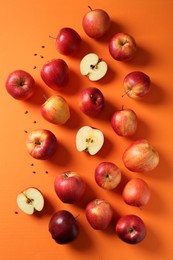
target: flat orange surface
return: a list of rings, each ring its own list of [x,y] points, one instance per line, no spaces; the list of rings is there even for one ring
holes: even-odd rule
[[[172,148],[173,84],[172,80],[173,72],[173,50],[172,46],[173,38],[172,28],[173,24],[173,0],[167,0],[126,0],[122,1],[114,0],[98,1],[75,0],[37,1],[10,0],[1,2],[0,15],[1,40],[0,49],[0,113],[1,117],[0,138],[1,185],[0,192],[0,230],[1,234],[0,251],[1,259],[6,260],[39,260],[57,259],[70,260],[126,260],[152,260],[173,259],[172,239],[173,225],[173,171]],[[94,198],[103,198],[110,202],[115,211],[115,219],[122,215],[131,213],[139,215],[145,222],[147,229],[147,237],[137,245],[124,244],[115,234],[113,225],[106,231],[95,231],[89,225],[85,216],[85,203]],[[54,58],[62,58],[68,63],[71,73],[69,85],[60,94],[66,98],[71,109],[71,118],[65,126],[56,126],[45,121],[40,114],[40,107],[46,97],[56,93],[44,84],[40,76],[40,70],[43,64]],[[123,164],[122,159],[123,152],[130,142],[140,138],[147,138],[160,153],[160,164],[155,170],[146,174],[133,173],[127,170]],[[77,172],[85,179],[88,188],[86,196],[80,205],[66,205],[61,202],[56,195],[53,186],[54,179],[57,174],[66,170],[72,170]],[[52,239],[48,231],[48,222],[55,210],[67,209],[77,216],[80,227],[80,233],[78,237],[73,243],[66,245],[58,245]],[[29,132],[37,128],[47,128],[55,134],[59,142],[59,147],[56,154],[50,160],[42,161],[35,160],[27,153],[25,142],[27,135],[25,131]],[[37,90],[34,96],[28,101],[16,101],[6,92],[5,81],[9,73],[17,69],[23,69],[32,74],[37,84]],[[88,4],[93,8],[101,8],[106,10],[110,15],[112,22],[111,30],[102,40],[98,41],[89,38],[83,31],[81,22],[84,14],[88,11]],[[114,61],[108,51],[108,39],[115,33],[120,31],[127,32],[135,38],[138,46],[138,51],[133,61],[126,63],[122,63]],[[148,205],[141,210],[127,205],[123,202],[121,195],[122,189],[127,180],[133,177],[141,177],[147,182],[151,189],[152,195]],[[75,145],[75,136],[78,129],[82,126],[88,124],[101,129],[106,137],[103,149],[93,157],[77,151]],[[142,101],[136,101],[125,96],[122,100],[123,89],[122,82],[125,75],[134,70],[141,70],[151,77],[152,89],[149,95]],[[122,105],[135,110],[139,119],[139,126],[135,135],[131,138],[118,137],[113,131],[110,124],[110,117],[115,109],[120,109]],[[83,87],[96,86],[103,92],[107,104],[102,114],[96,118],[90,118],[81,113],[77,101],[79,92]],[[102,161],[111,161],[117,164],[121,169],[123,176],[122,183],[115,191],[106,191],[97,186],[94,179],[94,170],[97,164]],[[67,26],[74,28],[81,35],[83,42],[77,57],[66,57],[59,54],[56,50],[54,40],[49,35],[56,36],[60,28]],[[91,51],[96,53],[106,61],[109,67],[108,73],[103,80],[95,83],[80,75],[79,64],[82,57]],[[41,190],[45,198],[45,207],[42,213],[31,216],[25,214],[17,207],[16,197],[19,192],[30,186],[35,186]]]

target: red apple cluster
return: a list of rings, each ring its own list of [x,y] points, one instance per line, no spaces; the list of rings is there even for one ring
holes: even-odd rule
[[[152,146],[148,140],[142,139],[133,142],[127,147],[122,156],[122,160],[125,166],[129,171],[142,173],[151,171],[156,168],[159,162],[159,155],[156,149]],[[86,192],[86,184],[82,177],[72,171],[66,171],[56,176],[54,183],[54,189],[59,199],[64,203],[74,204],[80,201],[84,196]],[[72,241],[77,237],[79,230],[76,217],[66,210],[60,210],[51,217],[49,224],[49,230],[53,238],[57,243],[62,244],[68,243]],[[46,129],[38,129],[29,133],[26,143],[27,149],[30,155],[36,159],[47,159],[55,153],[58,145],[56,137],[52,132]],[[85,206],[85,213],[87,221],[93,229],[100,230],[105,230],[114,219],[114,211],[110,203],[100,198],[93,198],[93,200],[88,202]],[[142,219],[138,216],[131,214],[122,216],[114,225],[116,233],[121,240],[131,244],[135,244],[143,240],[146,235],[146,227]],[[47,86],[56,91],[60,91],[69,83],[69,69],[67,63],[62,59],[55,59],[43,65],[40,72],[41,78]],[[29,98],[34,94],[35,88],[35,82],[33,78],[29,73],[22,70],[17,70],[9,74],[5,85],[8,93],[16,99],[21,100],[25,100]],[[128,34],[120,32],[112,36],[108,44],[109,53],[114,60],[121,62],[130,61],[136,54],[137,46],[134,38]],[[47,99],[41,107],[41,114],[43,118],[51,123],[61,125],[66,123],[70,117],[70,110],[67,102],[64,97],[57,95],[53,95]],[[111,20],[108,14],[102,9],[98,9],[92,10],[90,7],[90,11],[83,17],[82,24],[84,30],[87,35],[94,39],[98,39],[102,37],[110,30],[111,24]],[[127,182],[122,191],[122,197],[125,203],[131,206],[140,207],[144,206],[148,203],[151,193],[149,186],[142,178],[133,178]],[[105,105],[103,93],[97,87],[90,87],[82,90],[79,94],[79,107],[81,112],[89,116],[95,117],[103,111]],[[123,109],[113,112],[110,122],[111,127],[117,135],[127,137],[135,134],[138,124],[138,119],[136,113],[131,109]],[[94,172],[95,181],[101,189],[114,190],[121,182],[122,175],[118,166],[112,162],[105,161],[97,165]],[[126,95],[134,99],[140,99],[144,97],[149,93],[151,86],[151,82],[149,76],[140,71],[133,71],[124,77],[123,85]],[[79,34],[72,28],[64,27],[58,33],[55,43],[58,52],[64,55],[75,55],[80,47],[82,40]],[[107,70],[107,66],[105,62],[99,59],[97,55],[92,53],[83,58],[80,69],[82,75],[86,75],[92,81],[98,80],[106,74]],[[91,145],[95,145],[93,140],[101,138],[101,140],[96,149],[89,149],[89,141],[85,144],[77,143],[78,150],[91,151],[89,155],[94,155],[102,146],[104,141],[103,134],[99,131],[94,130],[90,127],[83,129],[86,135],[88,130],[93,137]],[[21,209],[26,213],[31,214],[34,210],[34,205],[32,208],[32,202],[36,203],[38,192],[32,189],[25,201],[22,193],[18,200]],[[42,204],[38,209],[42,209],[43,205],[43,199],[39,198]],[[92,60],[93,64],[88,66],[89,60]],[[80,142],[79,137],[77,142]]]

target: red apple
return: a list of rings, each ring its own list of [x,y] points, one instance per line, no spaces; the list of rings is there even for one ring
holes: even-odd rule
[[[139,216],[131,214],[127,215],[125,215],[119,218],[120,219],[116,222],[115,229],[116,233],[121,240],[127,243],[132,244],[136,244],[140,242],[145,238],[146,234],[146,227],[143,221]]]
[[[140,139],[135,141],[128,146],[124,152],[122,157],[125,167],[131,171],[136,172],[147,172],[152,170],[156,168],[159,162],[159,155],[157,151],[148,141],[144,139]]]
[[[121,33],[123,32],[115,34],[110,40],[109,43],[109,51],[111,55],[115,60],[120,61],[127,61],[131,60],[134,56],[136,52],[137,49],[135,39],[130,35],[126,33]]]
[[[85,114],[89,116],[96,116],[103,110],[104,106],[104,97],[102,93],[98,88],[94,87],[87,87],[89,88],[85,88],[80,92],[79,97],[79,107],[81,111]]]
[[[56,39],[56,46],[59,52],[64,55],[70,55],[79,50],[79,49],[81,42],[81,38],[77,32],[74,29],[66,27],[64,28],[62,28],[59,32]]]
[[[57,95],[52,95],[54,96],[49,97],[41,107],[41,114],[43,117],[45,119],[51,123],[55,124],[62,125],[66,123],[70,117],[70,112],[68,104],[66,100],[62,97]]]
[[[107,33],[110,28],[111,24],[111,21],[109,16],[107,12],[101,9],[96,9],[92,10],[90,6],[90,11],[86,14],[84,15],[82,23],[83,28],[85,32],[89,37],[97,39],[101,37]]]
[[[113,115],[112,114],[111,123],[112,127],[115,132],[120,136],[132,136],[136,131],[138,122],[136,114],[132,109],[123,109],[121,110],[115,111]]]
[[[69,80],[69,69],[67,64],[64,60],[60,59],[55,59],[51,61],[44,64],[40,71],[41,77],[47,86],[48,86],[54,90],[58,91],[62,89],[65,85],[66,86]]]
[[[55,212],[52,216],[49,222],[49,232],[50,232],[52,237],[55,241],[56,243],[61,244],[66,244],[71,242],[75,240],[77,237],[79,233],[79,228],[75,218],[72,214],[72,213],[66,210],[62,210]]]
[[[103,188],[108,190],[112,190],[117,187],[121,180],[121,172],[120,170],[114,163],[110,162],[102,162],[98,164],[95,170],[95,180],[98,185]]]
[[[76,173],[71,171],[66,171],[68,172],[64,172],[56,176],[54,183],[54,185],[55,191],[60,200],[64,203],[67,203],[72,204],[81,200],[85,193],[86,187],[86,185],[83,179]]]
[[[107,228],[110,224],[112,220],[113,216],[113,210],[110,204],[104,200],[102,199],[95,199],[87,204],[85,212],[86,213],[86,217],[89,223],[93,229],[99,230],[103,230]]]
[[[147,183],[143,180],[139,178],[134,178],[130,180],[129,180],[124,187],[122,194],[123,200],[129,205],[139,207],[143,206],[147,204],[150,198],[151,194],[150,189]]]
[[[7,92],[14,98],[18,100],[26,100],[31,97],[34,93],[35,89],[35,81],[31,75],[27,72],[23,70],[16,70],[12,72],[8,75],[8,76],[5,84]]]
[[[150,77],[144,73],[140,71],[134,71],[130,73],[125,76],[123,83],[125,91],[125,94],[130,97],[134,99],[138,99],[142,98],[147,95],[150,91],[151,87],[151,84]]]
[[[26,145],[28,151],[31,156],[36,159],[46,159],[53,155],[55,152],[57,148],[57,140],[55,136],[51,131],[44,129],[36,129],[38,130],[33,130],[33,131],[29,133],[27,138]]]

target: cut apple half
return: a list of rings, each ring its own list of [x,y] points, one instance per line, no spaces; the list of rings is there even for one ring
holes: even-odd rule
[[[78,131],[76,135],[76,146],[77,150],[81,152],[82,151],[88,152],[90,155],[94,155],[100,150],[103,145],[104,141],[104,136],[101,130],[88,126],[82,126]]]
[[[43,209],[44,205],[44,199],[41,193],[38,189],[34,188],[29,188],[18,194],[17,199],[17,204],[20,209],[25,213],[31,215],[36,211],[41,211]]]
[[[90,53],[83,57],[83,58],[80,63],[80,71],[82,75],[86,76],[92,81],[96,81],[104,77],[107,71],[108,67],[106,63],[106,62],[101,59],[94,53]]]

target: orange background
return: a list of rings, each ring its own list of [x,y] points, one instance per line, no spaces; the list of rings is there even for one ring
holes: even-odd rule
[[[172,240],[173,195],[172,188],[173,177],[172,148],[172,108],[173,88],[172,84],[173,66],[173,50],[172,46],[173,38],[172,28],[173,24],[173,0],[137,0],[75,1],[67,0],[37,1],[9,0],[1,2],[0,15],[1,38],[0,49],[0,113],[1,117],[0,140],[1,181],[0,196],[0,228],[1,236],[0,249],[1,259],[34,260],[42,259],[86,260],[90,259],[101,260],[118,260],[131,259],[136,260],[173,259]],[[86,202],[97,197],[105,199],[110,202],[115,211],[115,219],[124,214],[132,213],[139,215],[145,222],[147,229],[147,236],[139,245],[128,245],[123,242],[115,235],[113,225],[106,231],[96,231],[91,228],[86,220],[84,210]],[[41,79],[39,71],[44,63],[54,58],[62,58],[68,63],[71,75],[69,84],[60,94],[66,98],[71,110],[71,118],[65,126],[56,126],[47,122],[41,117],[39,108],[44,101],[44,96],[49,96],[56,93],[47,87]],[[146,174],[133,173],[124,168],[122,161],[122,153],[129,143],[139,138],[147,138],[160,153],[160,165],[153,171]],[[66,205],[60,202],[54,191],[53,184],[56,174],[66,170],[73,170],[80,174],[87,183],[87,195],[79,205]],[[48,223],[53,212],[62,209],[67,209],[77,216],[80,227],[80,233],[78,237],[73,243],[66,245],[58,245],[52,239],[48,231]],[[25,131],[29,132],[37,128],[46,128],[50,130],[56,135],[59,142],[59,148],[51,160],[41,161],[35,160],[27,154],[25,142],[27,135]],[[32,74],[37,84],[37,90],[34,96],[29,100],[24,102],[15,100],[7,93],[4,86],[6,78],[11,71],[22,68]],[[91,39],[84,33],[81,23],[83,15],[88,11],[88,4],[93,8],[101,8],[106,10],[110,15],[112,22],[111,30],[102,40],[98,41]],[[75,136],[78,129],[82,126],[88,124],[101,129],[106,137],[103,149],[96,155],[92,157],[76,151],[75,142]],[[126,63],[117,62],[112,59],[108,51],[108,40],[115,33],[120,31],[127,32],[135,38],[138,46],[138,51],[133,61]],[[142,210],[126,205],[121,198],[121,191],[128,179],[139,176],[149,184],[152,193],[151,200]],[[122,100],[123,89],[122,82],[125,75],[134,70],[141,70],[150,76],[152,81],[152,89],[149,95],[142,101],[136,101],[125,96]],[[83,87],[94,86],[99,87],[105,96],[106,104],[103,113],[96,118],[89,118],[80,112],[77,101],[79,92]],[[110,124],[110,117],[115,109],[120,109],[122,105],[135,110],[139,119],[139,126],[135,135],[131,138],[118,137],[113,131]],[[103,190],[97,186],[94,180],[94,169],[100,161],[112,161],[120,167],[123,175],[122,183],[116,190],[111,192]],[[49,35],[56,36],[60,28],[68,26],[74,28],[81,35],[83,42],[77,57],[66,57],[59,54],[55,47],[54,41]],[[45,207],[42,213],[31,216],[26,215],[18,209],[16,202],[17,193],[30,186],[35,186],[41,190],[45,198]],[[82,57],[88,52],[95,52],[106,61],[109,67],[109,71],[103,80],[95,83],[80,75],[79,64]]]

